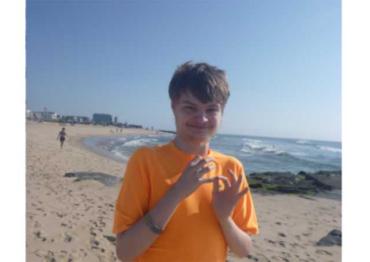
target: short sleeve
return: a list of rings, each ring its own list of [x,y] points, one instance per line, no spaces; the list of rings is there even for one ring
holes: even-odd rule
[[[127,164],[123,180],[117,201],[116,200],[113,229],[113,233],[117,234],[127,230],[139,220],[148,211],[149,193],[150,189],[145,166],[145,148],[139,149],[132,155]]]
[[[238,226],[244,231],[249,234],[254,235],[259,233],[259,229],[258,225],[257,218],[251,193],[250,189],[249,191],[240,198],[234,210],[233,215],[233,219]],[[242,175],[242,182],[240,190],[242,190],[249,186],[245,174],[242,164],[241,163],[238,169],[240,174],[238,175]]]

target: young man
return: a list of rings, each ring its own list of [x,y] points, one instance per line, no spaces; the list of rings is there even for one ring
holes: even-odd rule
[[[176,124],[176,135],[174,140],[167,144],[151,148],[145,147],[138,149],[129,160],[120,193],[116,205],[113,232],[117,234],[116,255],[123,261],[208,261],[217,262],[226,260],[228,247],[241,258],[247,256],[251,249],[252,243],[249,235],[258,233],[258,225],[251,195],[242,164],[235,158],[210,150],[209,143],[220,125],[225,105],[229,96],[229,90],[224,71],[204,63],[194,64],[188,61],[177,69],[170,83],[169,93]]]

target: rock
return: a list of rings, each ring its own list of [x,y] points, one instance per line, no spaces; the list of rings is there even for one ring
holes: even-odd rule
[[[337,245],[341,246],[341,238],[342,234],[340,230],[337,230],[335,229],[331,231],[326,236],[320,239],[317,243],[318,246],[330,246]]]
[[[305,178],[308,180],[313,180],[315,185],[325,190],[341,189],[341,171],[321,171],[311,174],[304,174]]]
[[[77,182],[85,180],[94,180],[99,182],[107,186],[113,186],[121,182],[121,178],[111,175],[99,172],[68,172],[70,173],[65,173],[64,177],[75,177],[74,183],[75,182]]]
[[[262,192],[268,192],[291,193],[305,195],[314,195],[318,193],[341,189],[341,171],[321,171],[314,173],[307,173],[302,171],[297,174],[294,174],[290,172],[271,172],[251,173],[248,178],[249,186],[252,188]]]
[[[115,245],[116,241],[116,237],[107,235],[104,235],[105,238],[113,244]]]
[[[64,177],[76,177],[76,174],[74,173],[65,173]]]

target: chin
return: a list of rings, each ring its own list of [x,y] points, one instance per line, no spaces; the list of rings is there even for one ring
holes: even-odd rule
[[[206,132],[208,133],[197,133],[191,132],[193,133],[189,133],[188,136],[192,141],[203,142],[209,142],[214,135],[214,133]]]

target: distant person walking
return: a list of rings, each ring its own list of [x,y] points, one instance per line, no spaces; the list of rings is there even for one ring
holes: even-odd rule
[[[64,126],[58,134],[57,139],[58,140],[59,138],[60,143],[60,147],[63,148],[63,145],[67,135],[65,131],[65,130]]]

